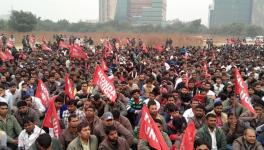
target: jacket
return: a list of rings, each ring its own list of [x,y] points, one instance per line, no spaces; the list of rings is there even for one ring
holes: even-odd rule
[[[253,118],[253,113],[252,113],[249,111],[242,113],[239,118],[239,120],[244,121],[242,122],[246,122],[253,128],[258,128],[256,127],[260,126],[264,124],[264,114],[263,112],[258,120]]]
[[[188,123],[193,121],[195,123],[195,127],[196,129],[200,129],[205,123],[206,121],[205,117],[204,117],[200,119],[198,119],[194,116],[195,117],[190,118],[188,122]]]
[[[118,134],[122,136],[127,140],[128,144],[132,145],[133,143],[133,136],[131,132],[118,122],[116,121],[114,121],[113,125],[117,130]],[[99,143],[104,140],[105,136],[106,137],[105,131],[104,129],[105,127],[102,122],[101,124],[99,124],[95,127],[93,132],[95,136],[96,135],[97,136]]]
[[[249,127],[243,122],[238,120],[237,122],[236,129],[234,132],[234,133],[231,134],[229,130],[230,130],[230,125],[227,123],[224,124],[222,128],[223,131],[226,137],[227,144],[228,144],[232,145],[233,141],[244,134],[244,130]]]
[[[80,140],[79,136],[77,137],[72,141],[71,142],[68,146],[67,150],[83,150],[83,147]],[[91,135],[90,134],[89,141],[90,150],[97,150],[98,146],[98,141],[96,137],[97,136]]]
[[[202,143],[206,143],[209,147],[210,150],[212,145],[212,140],[207,125],[205,125],[197,131],[196,135],[196,139],[200,140]],[[226,150],[227,147],[226,140],[225,136],[222,130],[221,129],[216,127],[215,136],[216,136],[217,148],[219,150]]]
[[[244,106],[243,106],[239,103],[238,102],[235,108],[234,107],[235,111],[234,114],[235,114],[237,118],[244,112],[246,111],[246,107],[245,109]],[[231,104],[230,100],[227,100],[222,103],[223,105],[223,112],[227,113],[227,115],[230,111],[231,113],[232,107],[231,109]]]
[[[63,150],[60,143],[57,139],[52,138],[51,147],[52,150]],[[36,143],[34,143],[30,146],[29,150],[39,150],[37,147]]]
[[[92,121],[88,121],[86,117],[84,118],[83,118],[82,122],[87,122],[89,124],[91,133],[92,135],[94,133],[94,129],[97,125],[102,124],[102,122],[98,116],[94,116],[93,120]]]
[[[6,122],[4,122],[1,118],[0,121],[0,130],[5,131],[7,135],[7,142],[10,143],[13,139],[17,138],[22,130],[22,129],[18,122],[16,118],[12,115],[7,114],[6,118]]]
[[[150,147],[148,142],[144,140],[139,140],[138,147],[139,150],[152,150],[152,148]],[[164,140],[167,145],[169,148],[169,150],[172,146],[172,143],[167,133],[163,132],[161,132]]]
[[[98,150],[130,150],[130,146],[129,145],[125,139],[121,137],[118,137],[117,144],[115,147],[110,141],[109,143],[109,140],[107,138],[103,140],[103,141],[99,146]]]
[[[30,117],[34,118],[34,123],[35,121],[36,125],[41,126],[40,120],[39,117],[40,117],[38,112],[37,112],[33,109],[32,108],[28,108],[28,112],[27,110],[26,114],[22,114],[18,111],[15,112],[14,115],[21,126],[23,126],[23,121],[25,118],[26,117]]]
[[[245,138],[244,140],[243,136],[242,136],[238,138],[233,142],[233,150],[263,150],[263,148],[260,142],[256,141],[254,144],[250,149],[247,148]]]
[[[126,116],[127,114],[127,110],[125,105],[119,100],[117,100],[114,105],[110,105],[109,103],[106,104],[104,108],[104,112],[110,112],[114,109],[115,109],[119,110],[121,115]]]
[[[116,120],[121,124],[133,134],[133,129],[131,124],[129,120],[125,117],[121,115],[120,114],[119,120]]]

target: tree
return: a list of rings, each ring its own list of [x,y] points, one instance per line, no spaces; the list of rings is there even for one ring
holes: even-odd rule
[[[11,28],[12,29],[19,32],[28,32],[33,30],[37,23],[37,19],[35,15],[34,16],[31,12],[17,11],[12,11],[9,22],[9,25]]]
[[[0,30],[2,31],[6,30],[8,26],[7,25],[7,21],[4,20],[0,20]]]
[[[263,29],[261,27],[253,25],[252,25],[248,27],[246,31],[246,34],[249,36],[254,37],[258,35],[261,35],[263,33]]]

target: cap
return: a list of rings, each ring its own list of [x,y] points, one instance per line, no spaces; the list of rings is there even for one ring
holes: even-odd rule
[[[111,112],[105,112],[102,116],[101,118],[104,120],[108,120],[113,119],[113,116]]]

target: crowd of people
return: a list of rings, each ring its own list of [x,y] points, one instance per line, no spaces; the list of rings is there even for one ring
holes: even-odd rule
[[[142,106],[146,105],[150,114],[160,131],[164,140],[169,148],[173,150],[180,149],[185,129],[191,121],[195,124],[196,132],[193,144],[194,150],[263,150],[264,139],[264,48],[260,45],[246,45],[242,44],[215,46],[211,43],[209,47],[192,46],[174,47],[172,39],[167,39],[161,47],[147,46],[143,39],[132,38],[120,39],[106,37],[98,43],[94,42],[92,38],[81,38],[63,35],[54,35],[54,40],[44,43],[53,50],[49,51],[43,51],[41,46],[37,44],[32,45],[30,39],[31,35],[24,36],[21,49],[11,48],[7,45],[8,41],[16,42],[15,37],[2,34],[0,44],[2,51],[10,51],[14,58],[8,61],[0,60],[0,149],[25,150],[128,150],[149,150],[154,149],[149,142],[139,137]],[[35,96],[39,78],[43,81],[47,88],[50,96],[57,96],[54,102],[62,131],[59,138],[54,137],[52,128],[43,127],[42,122],[47,109],[39,97]],[[109,77],[116,89],[117,97],[115,101],[110,100],[92,81],[95,67],[104,61],[106,68],[105,72]],[[235,90],[234,69],[239,69],[241,75],[247,85],[250,101],[256,113],[251,112],[242,105],[240,97]],[[88,57],[87,59],[70,58],[69,49],[60,47],[62,41],[70,46],[76,44],[83,48]],[[67,72],[74,86],[75,94],[73,99],[64,93],[65,83],[64,78]],[[109,43],[106,51],[105,42]]]

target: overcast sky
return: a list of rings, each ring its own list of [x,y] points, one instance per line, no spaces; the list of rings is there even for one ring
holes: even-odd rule
[[[66,19],[72,22],[77,22],[80,20],[86,21],[87,20],[98,20],[99,16],[99,0],[1,0],[0,11],[0,15],[4,15],[10,13],[11,10],[19,10],[30,11],[35,14],[35,15],[44,19],[50,19],[54,21],[57,21],[61,19]],[[212,0],[167,0],[167,20],[179,19],[182,21],[189,21],[200,18],[202,19],[202,23],[206,25],[208,22],[208,11],[209,5]]]

